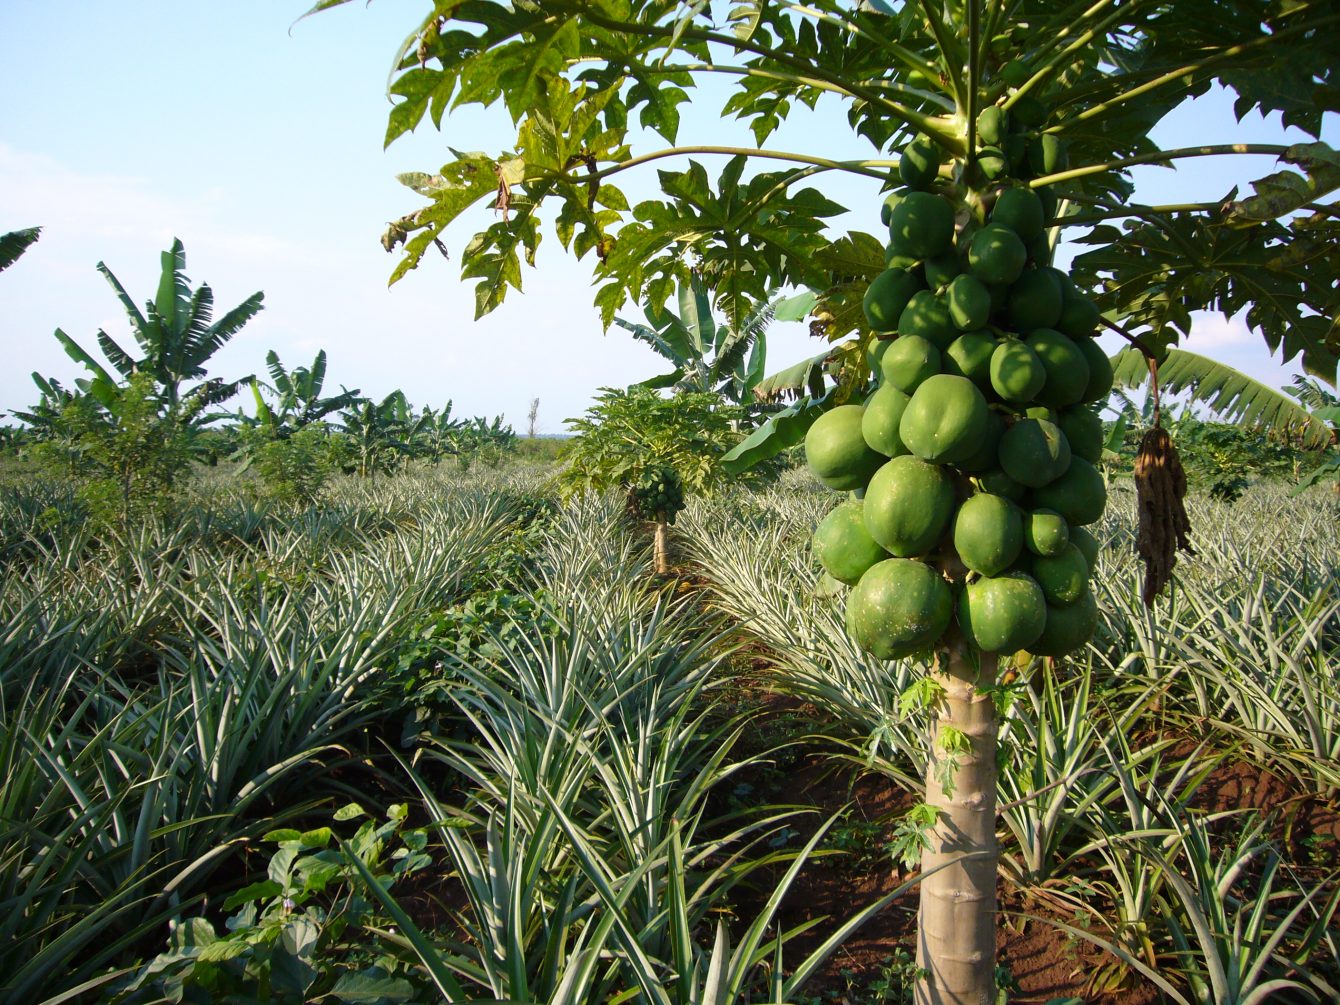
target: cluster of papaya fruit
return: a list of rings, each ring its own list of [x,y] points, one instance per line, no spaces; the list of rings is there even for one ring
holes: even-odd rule
[[[674,470],[668,467],[651,467],[644,470],[636,481],[629,485],[627,492],[627,511],[635,519],[650,521],[663,521],[673,524],[678,513],[685,505],[682,482]]]
[[[1015,183],[989,193],[980,219],[929,188],[938,168],[930,143],[917,140],[904,152],[901,174],[907,186],[884,203],[883,218],[889,229],[886,270],[871,283],[863,306],[875,338],[867,355],[876,389],[860,404],[839,405],[816,420],[804,442],[809,466],[828,487],[853,494],[819,523],[812,547],[828,576],[852,587],[845,612],[848,632],[860,646],[883,660],[931,650],[955,622],[968,643],[984,652],[1060,655],[1082,646],[1094,631],[1098,614],[1088,583],[1099,545],[1086,527],[1099,519],[1106,503],[1105,482],[1095,466],[1103,450],[1103,427],[1095,406],[1111,391],[1113,375],[1108,357],[1094,341],[1099,311],[1065,273],[1051,267],[1045,225],[1052,211],[1036,191]]]

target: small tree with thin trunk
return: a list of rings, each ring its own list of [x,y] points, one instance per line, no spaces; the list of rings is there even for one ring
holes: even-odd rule
[[[528,438],[534,439],[537,434],[537,422],[540,400],[537,396],[536,398],[532,398],[527,416],[527,432]]]
[[[735,409],[723,405],[716,393],[683,392],[668,397],[650,388],[634,386],[626,390],[604,389],[583,418],[567,420],[575,435],[564,451],[565,466],[558,479],[565,496],[586,490],[623,492],[631,515],[652,525],[656,573],[669,573],[669,528],[687,495],[710,494],[730,478],[720,466],[720,457],[739,438],[730,428]]]

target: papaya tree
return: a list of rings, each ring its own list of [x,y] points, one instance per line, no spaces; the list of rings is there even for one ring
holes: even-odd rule
[[[19,414],[72,470],[116,483],[124,514],[130,511],[130,497],[138,486],[168,489],[186,470],[200,443],[198,433],[218,416],[207,410],[233,396],[250,377],[232,380],[206,376],[209,360],[262,309],[263,293],[257,292],[215,321],[212,290],[205,283],[193,290],[185,274],[185,253],[180,241],[162,254],[158,293],[140,309],[116,277],[101,261],[97,266],[113,290],[129,321],[137,351],[129,351],[101,329],[95,336],[107,366],[58,327],[53,334],[71,359],[84,366],[89,376],[75,379],[75,389],[67,390],[54,380],[32,373],[42,398],[32,411]],[[140,476],[131,476],[136,465],[143,469]],[[157,460],[147,459],[156,450]]]
[[[437,0],[395,58],[387,142],[462,105],[500,106],[515,126],[515,141],[503,152],[457,154],[438,170],[401,176],[425,201],[392,223],[382,243],[402,252],[392,282],[416,267],[459,219],[482,221],[458,256],[481,315],[498,307],[536,257],[545,220],[565,250],[594,258],[595,304],[607,326],[627,303],[661,306],[690,274],[699,274],[733,322],[779,286],[815,291],[811,330],[832,342],[822,361],[822,380],[728,458],[741,467],[806,438],[811,465],[832,487],[864,497],[840,507],[815,544],[850,579],[868,559],[848,598],[848,622],[858,639],[881,655],[926,657],[926,696],[937,712],[926,798],[938,817],[927,846],[919,923],[920,1003],[994,1001],[996,659],[1004,652],[1080,646],[1093,626],[1085,526],[1102,513],[1103,497],[1091,464],[1096,418],[1088,406],[1112,375],[1092,336],[1113,329],[1137,348],[1151,377],[1201,309],[1243,316],[1276,355],[1334,384],[1340,347],[1335,276],[1340,273],[1339,155],[1320,140],[1323,115],[1340,110],[1340,12],[1330,0],[740,0]],[[1137,466],[1150,603],[1187,538],[1175,453],[1159,428],[1148,433]],[[1215,87],[1231,93],[1236,114],[1274,115],[1317,141],[1161,147],[1152,130],[1176,106]],[[1265,154],[1281,165],[1245,192],[1207,191],[1201,200],[1160,206],[1135,201],[1130,169]],[[844,115],[869,156],[847,160],[769,145],[780,125],[800,107]],[[720,117],[738,119],[753,135],[738,147],[681,141],[681,107],[699,82],[725,77]],[[835,234],[826,223],[845,210],[843,176],[870,179],[890,194],[866,228]],[[621,174],[653,168],[661,194],[632,206],[618,186]],[[1085,246],[1067,274],[1052,267],[1063,238]]]
[[[559,477],[560,488],[566,497],[585,490],[622,492],[630,517],[651,524],[653,536],[653,568],[659,574],[670,573],[669,528],[690,495],[710,494],[724,486],[728,476],[720,462],[721,455],[739,438],[733,430],[740,409],[725,405],[714,391],[682,391],[668,396],[646,386],[635,385],[626,389],[603,389],[584,416],[567,421],[573,436],[563,453],[565,465]]]

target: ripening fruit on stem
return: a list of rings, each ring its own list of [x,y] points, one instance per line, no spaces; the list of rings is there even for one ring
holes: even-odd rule
[[[1105,438],[1095,403],[1112,388],[1112,366],[1092,338],[1099,321],[1096,306],[1065,273],[1052,267],[1048,232],[1058,205],[1054,193],[1020,184],[1029,172],[1050,173],[1066,161],[1064,145],[1037,129],[1047,120],[1047,106],[1025,94],[1008,111],[994,105],[980,111],[977,171],[944,171],[938,147],[925,135],[905,147],[898,171],[907,188],[890,194],[879,209],[889,233],[885,270],[870,283],[862,304],[867,323],[880,337],[866,355],[876,387],[858,404],[842,404],[819,418],[806,437],[806,460],[827,486],[861,496],[836,507],[815,530],[813,549],[832,590],[846,583],[846,630],[854,642],[877,659],[919,658],[943,691],[935,734],[967,737],[970,748],[948,756],[932,745],[925,798],[940,814],[923,858],[918,1002],[990,1001],[996,994],[987,961],[994,951],[996,714],[989,695],[998,656],[1020,652],[1060,657],[1087,644],[1099,620],[1089,581],[1097,559],[1098,543],[1084,527],[1101,517],[1107,493],[1097,469]],[[983,189],[950,193],[950,180]],[[963,851],[975,848],[986,854],[969,862]],[[1027,81],[1032,70],[1016,67],[1011,72]],[[959,946],[951,955],[928,946]]]

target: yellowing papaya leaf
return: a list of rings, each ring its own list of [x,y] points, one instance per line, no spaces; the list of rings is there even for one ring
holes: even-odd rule
[[[1253,182],[1254,196],[1232,204],[1227,215],[1229,223],[1235,226],[1251,226],[1260,222],[1277,220],[1318,200],[1340,188],[1340,154],[1323,142],[1291,146],[1281,159],[1302,168],[1303,172],[1281,171]]]

